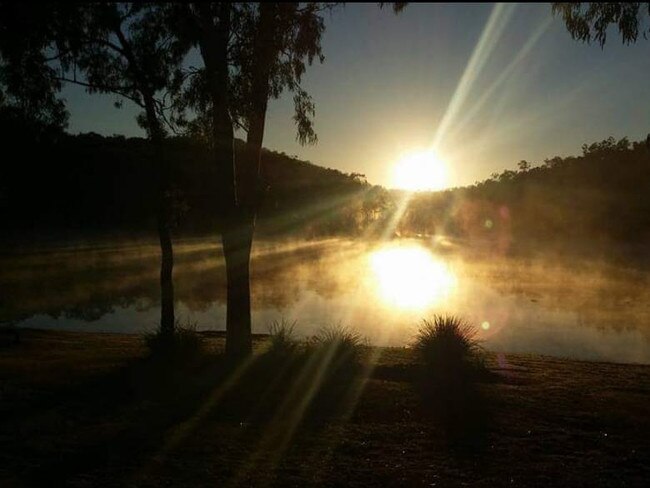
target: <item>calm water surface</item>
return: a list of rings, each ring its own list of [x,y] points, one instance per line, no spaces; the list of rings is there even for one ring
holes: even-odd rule
[[[412,339],[421,320],[436,313],[460,314],[477,327],[478,335],[488,349],[505,352],[536,353],[584,359],[650,363],[650,298],[648,273],[591,262],[563,263],[553,260],[526,260],[473,254],[456,246],[406,240],[367,244],[338,240],[289,243],[257,242],[252,263],[253,331],[266,333],[271,320],[297,320],[297,333],[307,337],[326,325],[339,324],[354,327],[376,345],[405,345]],[[156,328],[159,311],[158,288],[158,248],[152,244],[80,246],[4,256],[0,263],[0,322],[29,327],[118,332],[140,332]],[[176,246],[175,288],[178,315],[183,322],[195,323],[199,329],[225,329],[225,276],[222,253],[215,240],[184,241]]]

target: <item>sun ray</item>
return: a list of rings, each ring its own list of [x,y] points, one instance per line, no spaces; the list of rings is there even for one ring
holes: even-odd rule
[[[514,58],[486,90],[482,92],[480,98],[471,107],[464,111],[464,116],[455,126],[454,131],[449,135],[452,137],[462,130],[476,115],[499,87],[512,75],[515,70],[536,45],[542,37],[549,29],[552,24],[553,18],[546,18],[533,33],[522,47]]]
[[[474,82],[496,46],[516,7],[510,4],[495,4],[484,28],[480,38],[464,71],[434,137],[433,147],[438,148],[468,95]]]

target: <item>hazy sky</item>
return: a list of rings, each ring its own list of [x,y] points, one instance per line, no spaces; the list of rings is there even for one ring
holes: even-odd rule
[[[550,4],[499,5],[411,4],[397,17],[390,9],[380,10],[376,4],[349,4],[327,17],[323,46],[326,62],[310,68],[303,84],[316,101],[316,127],[320,141],[314,146],[301,147],[295,140],[291,96],[270,103],[264,146],[343,171],[365,173],[371,183],[389,186],[392,165],[405,152],[430,146],[437,140],[438,153],[450,166],[451,186],[468,184],[487,178],[493,172],[515,167],[521,159],[536,162],[557,155],[579,154],[581,145],[611,136],[641,139],[650,131],[650,42],[641,38],[636,45],[624,46],[614,29],[604,49],[572,41],[560,18],[552,18]],[[64,90],[71,115],[69,130],[73,133],[91,131],[107,134],[144,135],[133,119],[138,110],[126,105],[119,111],[112,106],[116,97],[91,95],[73,86]]]

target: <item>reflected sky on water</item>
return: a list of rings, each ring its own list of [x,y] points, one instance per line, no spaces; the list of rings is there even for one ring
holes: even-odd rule
[[[582,359],[650,363],[650,296],[647,272],[615,268],[601,263],[546,261],[473,255],[457,247],[434,246],[430,241],[398,240],[381,243],[363,243],[341,240],[294,242],[257,242],[251,266],[254,332],[266,332],[272,319],[297,320],[297,332],[305,337],[328,325],[341,324],[356,328],[373,344],[402,346],[410,343],[422,318],[448,313],[461,315],[477,328],[477,335],[487,349],[506,352],[535,353]],[[0,321],[22,326],[96,331],[137,332],[155,329],[159,313],[158,284],[158,248],[152,244],[124,244],[51,249],[5,257],[0,264]],[[225,276],[222,253],[216,240],[195,240],[177,244],[174,276],[178,318],[183,322],[195,323],[199,329],[223,329],[225,325]]]

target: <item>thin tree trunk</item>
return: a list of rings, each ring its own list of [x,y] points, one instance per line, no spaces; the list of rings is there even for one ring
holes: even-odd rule
[[[123,48],[126,57],[129,63],[129,68],[137,79],[145,110],[148,134],[154,150],[154,165],[158,166],[156,174],[158,199],[157,206],[157,226],[161,252],[160,284],[161,290],[161,309],[160,332],[164,337],[171,338],[175,332],[174,292],[172,279],[174,259],[171,235],[172,215],[172,189],[171,162],[165,154],[163,145],[165,136],[156,108],[153,90],[140,69],[137,57],[135,56],[131,45],[122,32],[121,21],[115,24],[113,30]]]
[[[161,252],[160,286],[161,288],[161,310],[160,331],[163,336],[172,336],[175,332],[174,288],[172,278],[173,266],[174,262],[171,235],[168,220],[168,213],[163,209],[159,210],[158,221],[158,230]]]
[[[157,212],[157,227],[161,253],[160,281],[161,295],[161,307],[160,330],[161,335],[169,339],[175,332],[174,292],[172,279],[174,260],[171,234],[172,214],[171,189],[171,175],[170,160],[165,154],[163,145],[164,139],[154,108],[152,99],[145,97],[146,112],[150,133],[150,138],[153,144],[155,163],[158,167],[157,190],[158,195]]]

